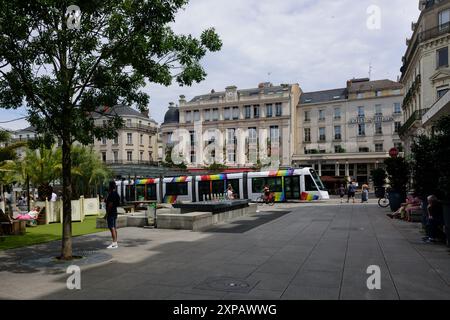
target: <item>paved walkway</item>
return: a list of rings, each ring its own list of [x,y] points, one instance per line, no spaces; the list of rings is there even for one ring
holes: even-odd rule
[[[388,211],[370,204],[316,205],[308,204],[280,204],[273,207],[263,206],[258,214],[214,227],[206,232],[197,232],[134,228],[119,229],[120,249],[110,251],[103,249],[109,242],[108,232],[74,238],[74,248],[112,254],[110,261],[82,267],[81,290],[68,290],[65,283],[68,276],[63,270],[34,268],[19,263],[20,260],[35,256],[56,255],[60,244],[56,242],[27,248],[0,252],[0,298],[9,299],[295,299],[450,299],[450,257],[448,249],[442,245],[422,244],[419,225],[389,219],[384,215]],[[381,269],[381,290],[368,290],[366,269],[370,265],[378,265]]]

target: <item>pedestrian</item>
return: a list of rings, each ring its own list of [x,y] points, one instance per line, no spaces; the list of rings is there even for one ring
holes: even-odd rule
[[[226,195],[228,200],[233,200],[234,198],[234,192],[231,184],[228,185],[228,186]]]
[[[109,188],[107,197],[105,202],[106,204],[106,216],[108,227],[110,230],[112,238],[112,244],[107,247],[109,249],[114,249],[118,248],[117,235],[117,229],[116,224],[118,212],[117,214],[117,208],[120,204],[120,197],[116,190],[116,185],[114,181],[109,182]]]
[[[440,232],[439,228],[443,226],[443,208],[441,204],[435,195],[431,195],[426,198],[428,203],[427,212],[426,230],[427,236],[423,240],[428,243],[436,242],[439,238]]]
[[[341,184],[338,190],[338,192],[340,196],[340,201],[341,205],[343,203],[343,199],[346,193],[346,192],[345,188],[343,184]]]
[[[356,185],[354,181],[353,181],[349,184],[348,189],[348,197],[347,202],[348,204],[351,197],[353,199],[353,203],[355,203],[355,199]]]
[[[369,185],[365,184],[362,186],[361,203],[368,202],[368,186]]]

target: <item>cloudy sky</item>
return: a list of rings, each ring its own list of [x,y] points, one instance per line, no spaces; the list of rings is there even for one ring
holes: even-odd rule
[[[397,79],[401,65],[401,58],[406,48],[405,39],[411,36],[411,22],[416,21],[419,15],[418,0],[231,0],[191,0],[184,10],[180,11],[173,26],[175,32],[199,36],[204,28],[215,27],[223,42],[222,51],[207,55],[202,62],[208,75],[204,81],[191,87],[164,87],[150,84],[145,89],[151,96],[150,111],[152,118],[161,123],[170,101],[177,102],[180,94],[185,94],[188,100],[196,95],[210,92],[211,90],[222,91],[226,86],[235,85],[241,89],[257,87],[258,83],[268,81],[274,84],[287,83],[299,83],[304,92],[345,87],[346,80],[356,77],[368,77],[370,64],[372,68],[371,79]],[[0,110],[0,122],[25,116],[27,111],[19,109],[14,111]],[[26,120],[7,123],[0,123],[1,127],[15,129],[27,126]],[[379,28],[375,16],[374,5],[380,10]]]

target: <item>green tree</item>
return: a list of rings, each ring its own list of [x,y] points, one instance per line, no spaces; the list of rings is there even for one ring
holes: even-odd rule
[[[390,185],[393,191],[400,193],[402,196],[406,194],[406,190],[410,175],[409,166],[405,158],[401,157],[394,158],[389,158],[385,159],[384,164],[386,165],[386,169]]]
[[[76,2],[81,10],[79,25],[72,11],[67,10],[72,1],[52,0],[21,1],[17,0],[0,0],[0,108],[18,108],[25,104],[30,122],[40,134],[47,134],[62,140],[63,220],[61,259],[72,259],[71,218],[72,181],[71,168],[71,148],[74,141],[92,145],[94,138],[106,137],[112,140],[123,123],[119,116],[112,116],[104,127],[94,126],[93,113],[104,114],[104,110],[118,104],[135,105],[143,111],[149,103],[149,96],[140,90],[148,81],[168,86],[175,80],[179,85],[188,85],[203,80],[207,74],[199,62],[207,52],[220,50],[222,44],[214,29],[206,29],[198,39],[189,35],[177,35],[169,28],[175,19],[175,14],[187,4],[188,0],[157,0],[147,1],[121,0],[91,1],[81,0]]]

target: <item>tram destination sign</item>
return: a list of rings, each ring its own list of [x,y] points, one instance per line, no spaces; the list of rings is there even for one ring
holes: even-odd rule
[[[371,123],[390,122],[394,121],[394,118],[391,116],[374,116],[373,118],[359,117],[354,118],[350,119],[349,123],[352,124],[358,124]]]

